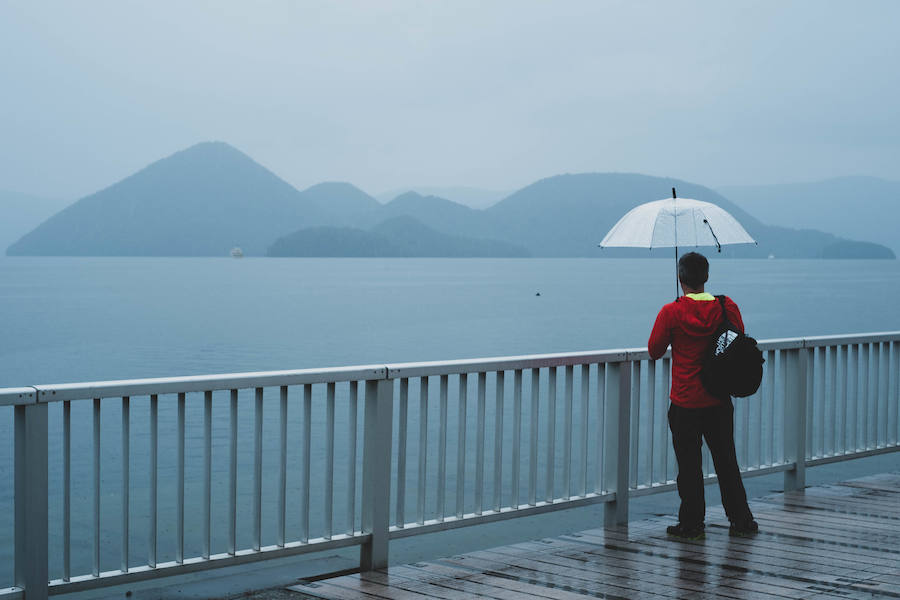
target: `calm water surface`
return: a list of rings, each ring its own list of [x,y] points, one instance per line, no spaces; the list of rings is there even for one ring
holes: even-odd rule
[[[644,346],[658,308],[674,296],[674,262],[666,260],[517,259],[239,259],[89,258],[0,258],[0,387],[79,381],[218,373],[586,350]],[[759,338],[900,330],[900,263],[895,261],[712,260],[709,292],[729,294],[740,305],[748,331]],[[73,572],[88,571],[92,534],[90,515],[90,402],[73,403]],[[119,508],[119,407],[113,400],[103,409],[103,516],[111,526],[103,530],[103,569],[117,568]],[[147,399],[132,400],[132,553],[137,563],[145,560],[146,533],[140,524],[146,511]],[[174,406],[160,399],[160,560],[172,554],[174,495]],[[0,417],[0,588],[11,578],[12,492],[12,409],[3,408]],[[189,518],[199,511],[200,405],[188,402],[187,552],[198,552],[197,527]],[[59,576],[60,468],[60,411],[51,407],[51,574]],[[214,523],[224,517],[227,409],[214,408],[213,495],[223,501],[213,507]],[[249,490],[252,416],[250,397],[241,396],[240,489]],[[276,483],[276,408],[267,397],[265,482],[268,498]],[[224,527],[214,527],[214,552],[224,543]],[[338,447],[335,480],[338,487],[345,476]],[[238,503],[245,515],[250,509],[250,495],[242,490]],[[335,504],[336,530],[342,529],[343,506]],[[274,537],[274,523],[269,518],[264,525],[264,538]],[[289,464],[300,459],[297,444],[290,445]],[[448,451],[453,447],[455,425],[451,417]],[[318,406],[314,414],[314,428],[324,421]],[[289,420],[292,427],[300,423],[292,406]],[[288,530],[297,528],[297,518],[289,516]],[[454,487],[447,489],[448,506],[452,506]],[[244,526],[240,534],[246,546],[249,532]],[[263,511],[271,515],[274,504],[268,501]],[[322,512],[314,499],[313,518]]]
[[[644,346],[658,308],[674,296],[673,262],[661,260],[525,259],[283,259],[16,258],[0,257],[0,333],[5,341],[0,350],[0,387],[62,382],[299,368]],[[900,261],[713,260],[709,291],[728,294],[740,304],[749,332],[762,338],[900,329]]]

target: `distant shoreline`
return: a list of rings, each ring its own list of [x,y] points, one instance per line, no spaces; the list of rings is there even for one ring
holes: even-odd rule
[[[242,152],[223,142],[203,142],[159,160],[131,175],[54,213],[5,249],[8,255],[77,256],[224,256],[238,246],[246,256],[349,257],[618,257],[667,256],[672,249],[596,249],[597,243],[622,216],[637,205],[663,197],[676,186],[680,196],[710,202],[731,213],[758,244],[723,247],[722,256],[805,258],[896,258],[894,250],[880,243],[847,239],[823,230],[794,228],[806,225],[802,212],[786,225],[768,225],[710,187],[670,178],[631,173],[593,172],[550,176],[531,183],[486,208],[478,210],[442,197],[408,191],[384,204],[348,182],[324,182],[300,191]],[[892,211],[884,210],[867,218],[868,227],[895,220]]]

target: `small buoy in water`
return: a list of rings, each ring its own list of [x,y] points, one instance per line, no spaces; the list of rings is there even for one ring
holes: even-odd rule
[[[542,293],[538,292],[534,295],[537,296],[541,296],[541,294]]]

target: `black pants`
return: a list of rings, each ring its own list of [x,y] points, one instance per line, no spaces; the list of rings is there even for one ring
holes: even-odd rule
[[[668,419],[673,438],[674,451],[678,465],[677,487],[681,502],[678,521],[688,526],[703,523],[705,516],[705,506],[701,450],[701,438],[705,439],[713,460],[725,513],[731,522],[744,522],[752,518],[737,462],[734,443],[733,404],[729,399],[714,407],[694,409],[685,408],[670,404]]]

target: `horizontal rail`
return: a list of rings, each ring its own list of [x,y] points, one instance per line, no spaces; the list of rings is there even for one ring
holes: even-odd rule
[[[629,497],[634,498],[677,490],[677,485],[675,481],[669,481],[665,483],[657,483],[650,485],[645,485],[639,486],[630,490]],[[744,479],[789,471],[795,468],[796,463],[792,462],[767,467],[746,469],[741,469],[741,474]],[[708,485],[717,481],[717,477],[714,473],[703,477],[704,485]],[[811,461],[807,461],[808,466]]]
[[[800,349],[804,347],[805,340],[802,338],[779,338],[774,339],[759,341],[758,345],[761,351],[777,350],[789,350]]]
[[[38,402],[45,402],[112,397],[158,395],[167,394],[302,385],[309,384],[386,379],[386,368],[382,365],[360,366],[228,374],[179,377],[46,385],[35,386],[39,393]],[[1,394],[8,390],[0,390]]]
[[[73,577],[68,581],[54,580],[49,583],[50,595],[77,592],[170,576],[193,573],[214,568],[227,567],[333,549],[362,545],[369,540],[370,535],[358,534],[353,536],[341,534],[328,539],[310,539],[308,543],[291,542],[281,546],[265,546],[257,550],[241,550],[234,554],[224,553],[212,555],[208,558],[197,557],[184,559],[181,563],[173,561],[159,564],[155,567],[145,566],[131,568],[127,573],[119,570],[101,572],[98,576],[88,575]]]
[[[614,501],[616,497],[615,492],[599,494],[591,493],[583,497],[568,499],[557,499],[552,502],[544,501],[518,508],[504,508],[499,511],[485,511],[480,514],[472,513],[467,513],[460,516],[448,516],[441,520],[435,519],[425,521],[421,524],[417,523],[407,524],[402,527],[392,526],[390,530],[390,539],[396,539],[492,522],[541,514],[554,511],[571,509]]]
[[[442,375],[465,374],[479,372],[490,372],[539,368],[551,366],[563,366],[612,362],[618,362],[632,359],[634,355],[647,351],[640,349],[621,349],[604,351],[547,354],[443,361],[387,364],[388,378],[409,378]]]
[[[649,360],[647,348],[626,348],[624,349],[439,361],[275,371],[74,383],[36,385],[32,387],[0,388],[0,406],[96,398],[151,395],[155,394],[184,393],[339,382],[422,377],[427,376],[539,368],[551,366],[570,366],[636,360]],[[900,341],[900,331],[772,339],[759,341],[760,350],[786,350],[850,344],[894,342]]]
[[[853,344],[868,343],[879,343],[896,341],[900,341],[900,332],[895,331],[893,332],[880,332],[853,334],[836,335],[826,336],[815,336],[803,338],[805,348],[810,348],[824,346]]]
[[[23,388],[0,388],[0,406],[8,406],[34,404],[37,400],[36,389],[31,387]]]
[[[845,461],[851,459],[865,458],[867,457],[900,451],[900,444],[893,444],[893,445],[867,450],[861,450],[811,459],[805,461],[807,466],[816,466],[830,464]]]

